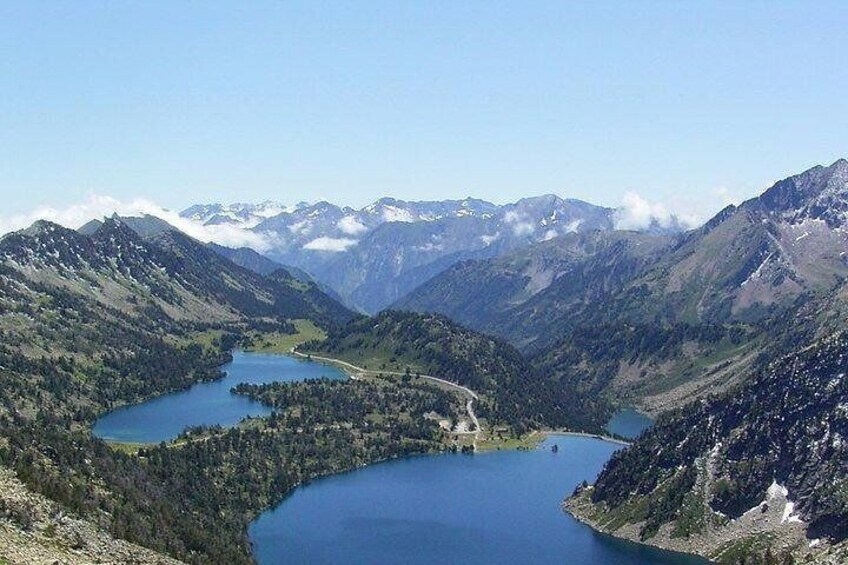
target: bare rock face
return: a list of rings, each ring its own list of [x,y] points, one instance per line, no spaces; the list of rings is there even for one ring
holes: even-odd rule
[[[180,562],[147,549],[113,537],[107,532],[88,522],[66,513],[55,503],[28,490],[9,469],[0,468],[0,561],[23,565],[50,564],[88,564],[95,563],[176,565]]]

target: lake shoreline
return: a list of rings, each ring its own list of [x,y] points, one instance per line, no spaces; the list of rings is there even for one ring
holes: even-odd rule
[[[489,469],[489,473],[504,466],[504,471],[493,477],[484,473],[483,481],[488,485],[492,479],[502,488],[513,484],[514,476],[510,468],[519,462],[524,469],[527,464],[548,470],[537,478],[544,479],[533,483],[548,483],[547,487],[529,487],[532,491],[541,488],[544,495],[542,500],[537,499],[530,503],[526,502],[524,491],[527,486],[510,490],[507,500],[519,501],[518,514],[512,518],[522,524],[529,523],[522,516],[551,513],[549,503],[553,502],[554,513],[547,518],[548,532],[558,532],[565,535],[566,539],[580,539],[581,548],[601,543],[602,554],[614,560],[602,561],[593,560],[588,556],[597,555],[598,548],[593,549],[575,562],[584,563],[620,562],[629,564],[644,563],[673,563],[691,565],[701,563],[687,560],[691,557],[680,552],[667,552],[675,555],[669,560],[661,555],[653,558],[651,553],[643,554],[645,544],[632,543],[627,539],[623,546],[617,537],[604,535],[609,541],[600,541],[582,522],[564,514],[556,500],[562,500],[563,487],[580,484],[581,474],[580,465],[587,461],[586,454],[598,451],[600,443],[611,447],[599,449],[613,450],[623,442],[619,440],[609,441],[587,433],[547,430],[535,434],[541,445],[534,450],[537,454],[527,453],[519,454],[517,450],[489,451],[462,457],[457,454],[434,452],[419,454],[372,462],[354,469],[322,476],[305,490],[293,489],[277,504],[270,508],[251,523],[250,536],[255,558],[262,565],[281,563],[278,556],[285,555],[289,559],[294,555],[304,560],[316,555],[321,556],[327,546],[319,541],[316,546],[319,553],[310,553],[309,541],[305,547],[300,544],[304,536],[298,534],[298,526],[291,530],[294,517],[302,524],[322,523],[327,528],[334,528],[332,516],[342,515],[343,533],[351,524],[337,508],[346,501],[366,500],[362,503],[369,506],[375,502],[368,496],[362,497],[361,492],[370,492],[369,484],[380,484],[380,491],[398,484],[406,489],[412,480],[412,476],[404,474],[410,463],[415,467],[422,466],[426,469],[425,476],[432,476],[436,468],[432,466],[432,461],[441,459],[445,455],[454,455],[458,457],[445,467],[438,466],[440,479],[436,485],[425,479],[422,487],[434,491],[421,497],[421,503],[425,500],[432,506],[438,506],[442,495],[438,492],[451,491],[451,487],[446,488],[443,481],[448,480],[448,484],[466,484],[466,471]],[[418,514],[407,519],[393,515],[391,511],[386,515],[379,516],[377,520],[401,520],[405,528],[413,527],[421,519],[421,527],[432,533],[432,520],[437,519],[429,510],[422,516]],[[546,456],[539,458],[538,454],[549,454],[551,445],[543,444],[545,440],[558,436],[571,439],[566,445],[560,444],[559,456],[552,459]],[[553,545],[543,544],[547,549],[540,549],[540,563],[556,562],[549,555],[558,544],[549,537]],[[489,515],[485,507],[503,504],[500,495],[487,500],[471,497],[483,504],[484,510],[478,511]],[[359,549],[358,542],[349,539],[356,536],[355,532],[342,540],[349,545],[345,549],[350,551],[350,544]],[[563,469],[565,476],[550,473],[552,463]],[[487,555],[489,542],[485,542],[474,555]],[[339,499],[339,485],[344,485],[349,494]],[[572,538],[567,533],[575,528],[584,532]],[[454,534],[438,534],[448,536],[447,540],[458,540],[462,537]],[[441,531],[449,532],[459,527],[457,522]],[[393,468],[384,465],[400,464],[397,471],[386,472]],[[430,557],[439,550],[427,549],[425,553]],[[668,551],[661,548],[650,547],[651,551]],[[613,559],[617,554],[626,558],[620,561]],[[444,477],[461,477],[452,482]],[[417,498],[409,502],[417,508]],[[354,511],[352,516],[359,516],[361,511]],[[448,525],[455,521],[447,516]],[[481,543],[472,539],[468,543]],[[289,528],[279,529],[288,523]],[[416,562],[427,563],[422,559]],[[544,467],[538,467],[540,461]],[[492,563],[505,562],[496,560]],[[551,492],[551,481],[554,485]]]
[[[662,539],[641,540],[638,534],[638,527],[628,528],[623,528],[614,532],[606,530],[599,523],[588,516],[588,510],[593,504],[587,500],[592,487],[590,486],[582,492],[575,494],[563,500],[561,506],[562,510],[577,521],[599,534],[623,541],[674,553],[702,559],[705,564],[712,562],[706,551],[699,552],[697,546],[686,549],[677,544],[662,543]]]
[[[351,379],[355,380],[365,373],[374,374],[402,375],[403,373],[392,371],[371,370],[359,367],[341,359],[300,352],[293,348],[289,351],[293,356],[315,362],[336,366],[342,369]],[[545,437],[557,435],[592,438],[624,446],[629,446],[631,442],[605,434],[575,431],[563,429],[540,429],[529,431],[530,435],[537,434],[541,436],[537,444],[543,441]],[[419,377],[438,382],[460,391],[476,400],[480,399],[478,395],[472,390],[465,386],[430,375],[418,375]],[[496,446],[490,448],[484,446],[484,451],[501,449]]]
[[[630,445],[628,441],[605,434],[576,431],[564,429],[541,429],[531,431],[522,438],[526,443],[515,445],[497,445],[497,440],[493,439],[491,448],[486,449],[485,440],[481,442],[484,446],[477,455],[483,456],[500,452],[544,449],[540,446],[548,439],[563,438],[579,438],[607,443],[623,447]],[[254,523],[269,512],[273,512],[286,502],[294,493],[318,480],[330,479],[394,461],[411,460],[418,458],[452,454],[449,448],[400,457],[391,457],[372,461],[365,464],[326,474],[320,473],[294,485],[277,501],[272,505],[259,511],[249,523],[248,534],[254,556],[257,555],[250,531]],[[255,354],[291,358],[299,361],[310,360],[317,364],[334,368],[349,378],[355,380],[360,372],[356,366],[340,360],[300,353],[292,350],[287,353],[279,352],[254,352],[247,350],[235,349],[229,353],[237,358],[240,353],[251,355]],[[113,448],[122,449],[143,447],[148,442],[128,442],[100,437],[108,443],[113,444]],[[438,379],[439,383],[447,385],[468,398],[477,398],[477,394],[466,387]],[[592,526],[580,517],[569,512],[579,522]],[[366,371],[370,373],[380,373],[380,371]],[[592,529],[610,535],[597,528]],[[222,368],[233,361],[221,365]],[[627,539],[617,536],[611,536],[620,539]],[[171,392],[164,395],[175,394]]]
[[[129,451],[145,445],[174,442],[187,428],[219,425],[226,428],[238,427],[245,419],[271,415],[272,408],[263,403],[232,392],[237,383],[259,384],[326,377],[328,372],[333,379],[346,380],[347,373],[333,366],[322,364],[312,367],[302,359],[287,353],[249,351],[242,348],[234,348],[227,353],[228,359],[217,367],[221,377],[211,380],[198,380],[185,388],[166,392],[135,402],[122,405],[98,415],[88,430],[93,437],[113,445],[114,449]],[[287,367],[281,375],[277,363],[296,365],[295,369]],[[235,361],[250,358],[248,367]],[[182,398],[182,404],[177,404],[175,398]],[[321,371],[320,367],[327,367],[327,371]],[[272,363],[273,367],[263,366]]]

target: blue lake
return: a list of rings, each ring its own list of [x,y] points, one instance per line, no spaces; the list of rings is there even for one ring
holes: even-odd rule
[[[560,503],[583,479],[593,481],[604,463],[619,446],[592,438],[552,435],[535,452],[504,451],[470,455],[440,455],[415,457],[383,463],[340,475],[320,479],[297,489],[284,502],[255,521],[249,530],[256,557],[261,565],[297,563],[394,564],[467,563],[492,564],[532,563],[537,564],[704,564],[701,559],[662,551],[597,534],[561,511]],[[559,451],[553,454],[549,447],[558,443]]]
[[[346,378],[342,371],[333,367],[282,355],[251,353],[235,351],[232,362],[222,367],[227,377],[217,381],[196,384],[186,390],[161,396],[140,404],[119,408],[98,419],[92,431],[99,438],[125,442],[154,443],[171,440],[177,436],[187,427],[201,425],[212,425],[233,426],[247,416],[261,416],[270,414],[271,409],[260,403],[230,392],[231,388],[241,383],[259,384],[273,382],[288,382],[325,377],[341,379]]]
[[[503,451],[473,455],[438,455],[414,457],[377,464],[344,474],[324,478],[297,489],[278,506],[262,514],[249,528],[256,558],[261,565],[296,563],[394,564],[453,563],[510,564],[514,563],[629,564],[702,564],[702,560],[620,541],[594,532],[560,510],[560,502],[583,480],[593,481],[607,459],[621,446],[594,438],[551,435],[536,451]],[[226,378],[113,411],[98,420],[93,432],[102,438],[132,442],[169,441],[189,426],[207,424],[234,425],[247,416],[269,415],[270,408],[229,391],[235,384],[292,381],[321,377],[346,378],[337,368],[284,356],[235,352],[233,362],[223,367]],[[611,421],[609,429],[626,437],[635,436],[652,421],[635,411],[622,411]],[[560,448],[556,454],[550,450],[554,443]]]
[[[653,425],[652,419],[646,415],[631,408],[626,408],[616,413],[607,425],[607,430],[620,436],[625,438],[634,439],[643,431]]]

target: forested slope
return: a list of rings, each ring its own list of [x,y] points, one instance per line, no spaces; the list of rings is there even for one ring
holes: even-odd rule
[[[567,427],[575,429],[600,430],[609,412],[609,406],[601,400],[580,394],[567,382],[541,374],[513,348],[504,342],[464,328],[442,316],[386,311],[372,318],[363,317],[332,330],[324,342],[304,344],[302,350],[340,358],[370,370],[408,371],[436,376],[467,386],[482,394],[480,414],[495,423],[509,424],[519,431],[540,427]]]

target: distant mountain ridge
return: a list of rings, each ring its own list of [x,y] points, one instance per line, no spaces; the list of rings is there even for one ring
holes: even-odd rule
[[[215,225],[230,224],[245,227],[253,227],[265,219],[292,210],[296,210],[305,204],[300,204],[291,208],[279,203],[269,200],[257,204],[245,203],[235,203],[228,205],[219,204],[193,205],[181,212],[181,216],[201,223],[205,225]]]
[[[803,294],[827,291],[848,275],[848,227],[848,161],[840,160],[828,167],[817,167],[778,182],[760,196],[723,210],[702,227],[668,239],[646,233],[631,243],[628,260],[651,249],[650,259],[637,269],[630,269],[631,278],[622,277],[616,293],[609,292],[618,312],[626,312],[632,320],[647,320],[658,316],[666,320],[693,323],[717,321],[761,319],[786,307]],[[559,250],[564,258],[580,236],[573,236],[547,244],[538,244],[504,257],[448,270],[400,300],[394,307],[441,312],[478,328],[496,324],[503,327],[503,311],[511,311],[515,317],[526,318],[543,309],[555,313],[562,304],[562,293],[553,282],[562,278],[564,284],[574,286],[573,273],[552,261],[546,249]],[[463,279],[473,267],[481,284],[504,285],[504,277],[521,280],[522,290],[494,308],[501,319],[470,319],[453,313],[465,307],[471,297],[461,294],[445,299],[447,289],[462,289]],[[591,233],[582,235],[586,249],[580,256],[599,261],[610,236],[621,244],[637,236]],[[624,256],[608,259],[610,268],[623,267]],[[546,293],[548,302],[543,308],[536,294]],[[499,300],[501,295],[493,289],[482,293]],[[600,281],[587,280],[586,286]]]
[[[193,206],[180,213],[184,217],[209,226],[225,222],[261,235],[268,244],[265,254],[277,262],[298,267],[336,291],[342,298],[368,312],[375,312],[387,306],[429,278],[464,259],[493,257],[543,241],[571,233],[613,229],[619,219],[617,210],[545,194],[501,206],[479,199],[409,202],[385,197],[359,210],[322,201],[311,205],[303,203],[288,209],[266,203],[255,207],[244,204],[225,206],[218,204]],[[654,220],[643,227],[653,233],[678,233],[684,226],[675,216],[663,221]],[[278,209],[282,211],[275,215],[267,215]]]

